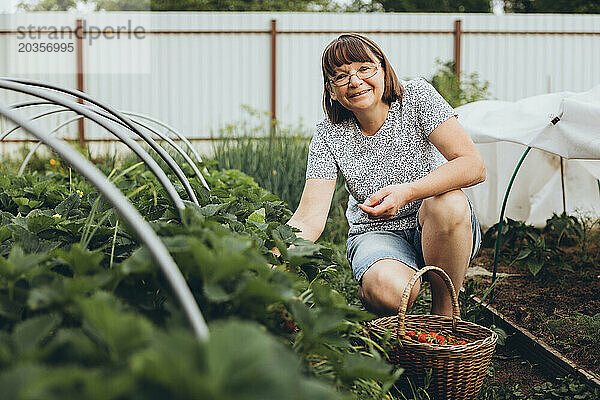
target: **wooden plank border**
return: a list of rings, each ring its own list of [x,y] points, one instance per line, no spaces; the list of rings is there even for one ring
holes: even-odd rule
[[[537,339],[533,334],[524,328],[520,327],[489,304],[485,304],[477,297],[472,297],[473,301],[482,307],[483,313],[497,325],[510,335],[508,342],[511,346],[515,347],[527,360],[540,366],[540,368],[550,375],[555,377],[569,375],[573,375],[585,382],[592,387],[600,389],[600,377],[591,372],[586,370],[567,358],[557,351],[542,341]]]

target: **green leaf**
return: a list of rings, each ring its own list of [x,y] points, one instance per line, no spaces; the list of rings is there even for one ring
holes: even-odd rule
[[[572,266],[564,262],[560,262],[558,265],[558,267],[562,270],[564,270],[570,272],[575,272],[575,271]]]
[[[289,287],[283,286],[278,287],[265,279],[252,279],[246,283],[242,289],[236,294],[236,300],[245,303],[250,303],[254,305],[261,304],[267,305],[286,300],[290,300],[294,297]]]
[[[23,355],[29,352],[35,347],[44,339],[49,336],[52,331],[61,323],[61,317],[52,314],[30,318],[18,324],[13,331],[13,339],[19,354]]]
[[[19,396],[19,400],[36,400],[40,399],[49,400],[79,399],[100,400],[116,400],[132,398],[134,382],[131,374],[124,373],[114,368],[83,368],[79,366],[59,366],[47,370],[40,374],[23,389]]]
[[[22,278],[30,270],[37,266],[47,258],[47,254],[25,254],[19,245],[14,245],[7,259],[0,257],[0,277],[13,281]]]
[[[35,310],[46,308],[54,304],[60,304],[66,301],[67,294],[65,293],[62,278],[56,278],[56,280],[51,284],[31,289],[28,296],[27,304],[30,309]]]
[[[81,196],[77,193],[73,193],[54,208],[55,213],[61,215],[63,219],[67,219],[74,215],[78,215],[78,208],[81,202]]]
[[[126,276],[132,274],[143,274],[155,272],[154,271],[152,260],[149,252],[144,246],[135,250],[132,255],[119,265],[119,269],[122,275]]]
[[[11,301],[6,293],[0,293],[0,316],[4,317],[8,319],[17,321],[20,320],[24,309],[23,305],[15,301]]]
[[[27,252],[33,252],[37,251],[40,246],[40,239],[35,235],[30,232],[26,229],[16,224],[12,224],[7,226],[13,233],[13,234],[21,243]]]
[[[46,180],[41,182],[40,182],[32,186],[32,192],[35,196],[39,198],[39,196],[48,191],[48,188],[54,184],[51,180]]]
[[[357,353],[344,353],[342,361],[342,365],[339,372],[342,380],[350,384],[355,380],[362,379],[372,379],[378,381],[389,379],[392,375],[392,366],[384,361],[379,359]]]
[[[81,235],[80,234],[82,230],[85,225],[85,220],[83,219],[74,220],[70,219],[72,220],[66,220],[60,224],[60,227],[75,236]]]
[[[231,299],[231,295],[226,292],[221,286],[215,283],[207,282],[203,285],[204,294],[207,298],[207,299],[213,302],[218,303],[227,301]]]
[[[230,320],[226,322],[211,325],[211,340],[205,347],[208,378],[215,388],[215,393],[221,394],[222,398],[235,398],[240,400],[289,399],[317,399],[321,400],[336,399],[345,397],[330,386],[314,380],[308,380],[301,372],[297,355],[261,327],[254,323],[245,323],[240,321]]]
[[[14,216],[14,215],[8,212],[4,211],[0,211],[0,225],[4,226],[12,223],[15,217]]]
[[[265,214],[265,209],[264,207],[257,210],[256,210],[247,217],[248,221],[252,221],[257,223],[264,224],[266,223]]]
[[[0,375],[0,388],[2,388],[2,400],[17,400],[21,399],[20,395],[31,383],[36,381],[41,376],[45,369],[42,365],[26,363],[26,364],[13,365],[11,369],[3,371]]]
[[[52,282],[43,286],[31,289],[27,303],[29,308],[33,310],[43,309],[56,305],[62,305],[65,303],[74,301],[93,292],[99,291],[104,287],[112,282],[115,276],[107,272],[102,272],[91,276],[82,276],[71,278],[62,277],[61,275],[56,276]]]
[[[27,198],[19,197],[11,199],[19,206],[25,206],[29,204],[29,199]]]
[[[119,300],[106,292],[99,292],[94,294],[91,298],[85,299],[79,301],[79,306],[82,312],[87,329],[93,334],[98,337],[107,345],[111,360],[116,361],[123,359],[141,347],[146,343],[153,328],[151,323],[142,316],[126,310]]]
[[[209,204],[200,208],[199,210],[201,214],[201,215],[208,216],[214,216],[218,211],[227,206],[226,202],[221,204]]]
[[[77,362],[88,365],[106,361],[106,357],[103,353],[103,349],[95,343],[79,328],[70,328],[66,329],[59,329],[49,342],[45,347],[48,354],[48,358],[54,362],[61,363]]]
[[[15,266],[15,272],[18,274],[23,274],[35,267],[39,264],[47,259],[48,255],[44,253],[30,254],[25,254],[19,245],[15,245],[11,251],[8,257],[7,261],[11,263]]]
[[[291,312],[295,319],[302,329],[312,329],[315,323],[314,318],[309,309],[305,304],[300,301],[293,301],[289,303]]]
[[[42,201],[34,200],[30,200],[28,205],[29,207],[34,208],[40,205],[41,203],[42,205]]]
[[[91,251],[82,247],[80,243],[76,243],[71,246],[70,251],[58,250],[56,253],[64,263],[70,266],[75,275],[86,275],[97,272],[101,269],[100,264],[104,256],[100,251]]]
[[[290,259],[294,257],[300,257],[313,256],[317,254],[321,250],[322,246],[317,244],[315,244],[309,241],[304,239],[299,238],[293,242],[295,247],[288,249],[288,252]]]
[[[35,234],[39,233],[40,231],[48,229],[53,227],[57,224],[61,217],[54,217],[50,210],[44,210],[34,209],[26,216],[27,229],[31,232]]]
[[[256,221],[248,220],[247,223],[251,226],[253,226],[259,229],[260,231],[265,232],[266,232],[269,227],[269,224],[257,222]]]
[[[522,260],[528,257],[532,252],[533,251],[529,248],[524,248],[526,249],[522,249],[518,255],[515,260],[516,261]]]
[[[527,263],[528,268],[534,277],[535,276],[539,273],[542,268],[544,264],[544,262],[540,260],[534,260]]]

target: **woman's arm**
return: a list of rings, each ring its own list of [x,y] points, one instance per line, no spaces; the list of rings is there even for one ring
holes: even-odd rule
[[[409,183],[387,186],[370,196],[363,204],[359,204],[360,208],[372,218],[389,218],[395,215],[399,209],[408,203],[444,193],[452,190],[472,186],[485,180],[485,167],[481,156],[468,134],[455,118],[451,117],[441,124],[430,134],[429,139],[432,143],[448,161],[422,178]]]
[[[470,137],[454,116],[439,125],[430,135],[429,139],[432,143],[448,161],[424,177],[409,184],[412,192],[411,201],[419,200],[453,190],[468,187],[485,181],[486,175],[483,159]]]
[[[335,189],[336,185],[336,179],[307,179],[305,185],[301,199],[297,209],[287,224],[297,228],[301,231],[296,233],[297,236],[314,242],[319,238],[324,229]]]

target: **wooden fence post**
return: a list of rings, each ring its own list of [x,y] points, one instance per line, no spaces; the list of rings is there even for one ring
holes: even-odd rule
[[[277,117],[276,110],[277,106],[276,97],[276,91],[277,87],[276,80],[276,59],[277,55],[276,50],[277,28],[277,22],[274,18],[271,22],[271,28],[270,32],[271,40],[271,117],[272,121],[275,121]]]
[[[455,72],[458,79],[460,82],[461,67],[460,63],[461,55],[461,30],[462,20],[455,20],[454,27],[454,52]]]
[[[77,70],[77,89],[83,93],[84,89],[83,56],[83,40],[84,34],[83,27],[83,23],[82,19],[76,19],[76,48]],[[85,129],[84,118],[80,118],[78,121],[79,141],[80,144],[83,148],[85,145]],[[77,102],[82,104],[84,103],[82,99],[78,97]]]

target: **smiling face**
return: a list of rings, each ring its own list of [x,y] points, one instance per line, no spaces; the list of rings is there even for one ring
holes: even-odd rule
[[[369,38],[353,33],[341,35],[335,39],[325,48],[322,58],[322,71],[324,80],[323,107],[331,123],[338,123],[352,119],[358,114],[370,113],[369,110],[382,109],[382,102],[389,107],[393,101],[401,100],[404,90],[397,78],[393,69],[380,47]],[[340,74],[351,75],[350,81],[346,85],[336,86],[331,84],[330,80]],[[376,74],[361,73],[361,67],[377,65]],[[357,75],[361,75],[365,79],[360,79]]]
[[[350,80],[347,84],[340,86],[335,86],[329,82],[328,86],[329,91],[332,100],[339,102],[343,107],[352,112],[363,112],[376,109],[384,103],[382,99],[385,87],[384,75],[380,64],[372,54],[372,62],[354,62],[340,66],[335,68],[330,80],[332,80],[340,75],[350,75]],[[377,68],[375,74],[369,78],[361,79],[359,75],[365,76],[364,72],[373,67]]]

